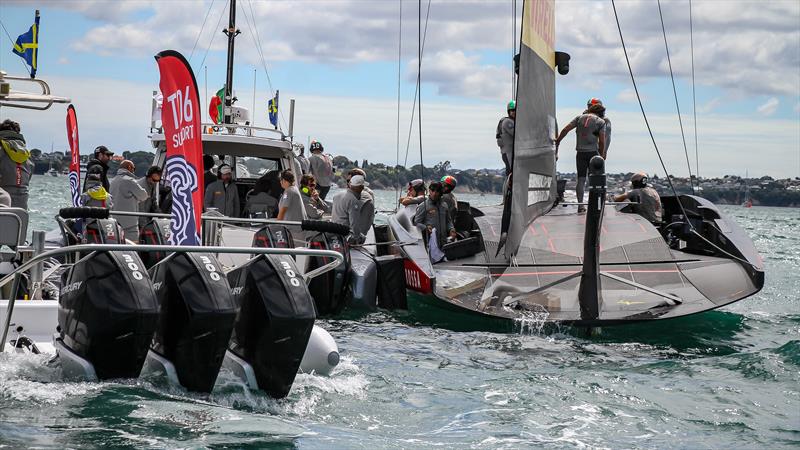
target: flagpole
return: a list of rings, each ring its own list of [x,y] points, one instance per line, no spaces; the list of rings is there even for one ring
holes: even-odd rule
[[[208,99],[207,78],[207,65],[205,65],[204,68],[204,105],[209,105]],[[202,108],[204,112],[205,115],[209,115],[211,114],[210,113],[207,106],[206,106]],[[208,120],[210,123],[211,119],[210,116],[209,116]]]
[[[251,121],[251,125],[255,127],[255,121],[256,113],[255,115],[256,101],[256,85],[257,71],[254,67],[254,72],[253,93],[253,105],[251,114],[252,116]]]

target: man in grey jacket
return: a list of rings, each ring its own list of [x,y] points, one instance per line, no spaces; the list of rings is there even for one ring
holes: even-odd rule
[[[138,182],[134,174],[135,170],[134,164],[129,160],[124,160],[120,164],[117,174],[110,182],[110,191],[111,195],[114,200],[112,211],[139,212],[139,204],[144,201],[149,197],[148,193]],[[134,216],[116,216],[114,217],[124,230],[126,239],[137,243],[139,239],[139,227],[138,218]]]
[[[309,159],[310,172],[315,178],[317,182],[317,189],[322,200],[325,200],[333,182],[333,169],[331,160],[328,155],[323,154],[324,148],[320,142],[313,141],[310,148],[311,156]]]
[[[239,195],[236,183],[232,179],[232,168],[227,164],[222,164],[219,168],[219,179],[207,186],[204,201],[204,206],[207,211],[210,208],[215,208],[222,214],[229,217],[239,217],[240,207]]]
[[[456,238],[456,231],[450,218],[448,211],[448,206],[445,202],[441,201],[444,189],[440,182],[432,182],[429,186],[429,194],[425,202],[418,205],[414,219],[414,223],[425,237],[426,244],[435,228],[438,243],[440,248],[447,243],[447,237]]]
[[[369,196],[362,196],[363,190],[368,184],[362,175],[353,175],[350,180],[347,189],[338,193],[333,199],[332,216],[332,221],[340,224],[350,226],[351,232],[348,242],[356,244],[362,244],[366,239],[366,235],[372,225],[372,218],[374,215],[374,206]]]
[[[30,153],[27,149],[24,137],[20,132],[20,127],[18,123],[8,119],[0,123],[0,144],[2,148],[0,152],[0,188],[4,189],[11,197],[11,206],[27,209],[28,199],[28,188],[34,165],[30,160]]]
[[[140,186],[147,192],[148,198],[139,203],[139,212],[150,213],[162,213],[159,202],[160,198],[159,185],[163,171],[159,166],[151,166],[148,170],[146,176],[137,181]],[[139,225],[140,229],[149,222],[150,217],[139,217]]]

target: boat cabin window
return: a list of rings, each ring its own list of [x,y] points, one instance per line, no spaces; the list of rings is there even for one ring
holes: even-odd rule
[[[257,179],[268,172],[276,170],[282,170],[280,160],[257,157],[240,156],[236,158],[235,174],[237,179]]]

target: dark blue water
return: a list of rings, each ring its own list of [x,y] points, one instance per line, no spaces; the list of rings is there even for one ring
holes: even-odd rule
[[[765,260],[768,278],[763,292],[727,308],[687,318],[653,324],[604,329],[601,336],[587,338],[568,328],[535,333],[462,332],[422,324],[414,315],[375,313],[359,319],[321,322],[337,339],[344,360],[331,377],[300,375],[288,399],[277,401],[249,392],[224,372],[213,395],[206,398],[143,380],[102,383],[62,383],[58,367],[45,367],[43,358],[0,355],[0,445],[52,447],[105,447],[196,448],[200,447],[407,448],[521,448],[525,447],[692,448],[797,448],[800,444],[800,224],[800,209],[724,207],[749,232]]]

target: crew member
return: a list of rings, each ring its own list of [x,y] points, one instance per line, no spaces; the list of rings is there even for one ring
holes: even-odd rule
[[[204,181],[204,188],[207,189],[208,185],[219,179],[213,171],[214,165],[214,159],[212,155],[207,155],[207,154],[203,156],[204,175],[203,173]]]
[[[302,144],[298,144],[299,155],[296,158],[301,168],[302,174],[308,174],[310,169],[309,159],[304,155],[304,147]]]
[[[253,189],[246,194],[245,213],[251,218],[273,218],[277,216],[278,212],[278,200],[282,194],[282,190],[279,179],[280,175],[278,171],[273,170],[266,173],[255,182]]]
[[[435,228],[437,242],[440,248],[447,243],[448,234],[452,239],[456,239],[456,231],[453,225],[447,210],[447,205],[442,201],[443,187],[440,182],[432,182],[428,187],[429,194],[425,202],[418,205],[414,219],[414,223],[426,237],[426,241],[428,241]]]
[[[312,175],[308,174],[302,176],[300,183],[302,189],[300,189],[306,214],[309,219],[322,219],[325,213],[330,213],[331,211],[330,205],[319,197],[319,194],[316,190],[316,181]]]
[[[27,149],[24,137],[21,133],[19,123],[7,119],[0,124],[0,144],[3,150],[0,154],[0,186],[10,197],[10,206],[22,208],[27,210],[29,192],[28,188],[34,165],[30,160],[30,153]]]
[[[11,196],[2,188],[0,188],[0,207],[11,207],[12,201]]]
[[[166,212],[161,210],[160,194],[160,183],[163,171],[159,166],[151,166],[148,170],[145,177],[139,178],[138,183],[148,194],[147,198],[139,203],[139,212],[150,213],[159,213]],[[146,225],[150,221],[150,217],[139,217],[139,225],[140,229]]]
[[[310,172],[315,178],[317,182],[317,186],[321,199],[325,200],[333,182],[333,169],[332,162],[329,156],[323,153],[324,148],[321,143],[317,141],[313,141],[310,148],[311,156],[309,159],[309,168]]]
[[[278,206],[278,220],[299,221],[307,219],[306,213],[301,195],[295,183],[295,175],[291,170],[287,169],[280,173],[280,183],[283,190]]]
[[[106,147],[101,145],[95,148],[93,158],[88,162],[86,167],[87,177],[87,183],[89,174],[96,174],[98,175],[103,186],[106,191],[110,190],[110,185],[107,174],[109,169],[108,163],[114,154]],[[87,191],[86,182],[84,184],[84,191]]]
[[[447,204],[448,213],[451,221],[455,224],[456,212],[457,214],[458,203],[453,191],[457,185],[457,181],[455,177],[448,175],[441,177],[441,182],[443,187],[442,202]]]
[[[605,109],[600,113],[600,117],[604,120],[605,124],[604,134],[605,142],[605,151],[607,155],[607,153],[610,146],[611,138],[611,122],[609,118],[605,115]],[[596,105],[604,106],[601,100],[596,98],[591,98],[587,103],[587,108],[584,112],[584,114],[589,112],[589,108],[593,105],[598,104]]]
[[[232,168],[227,164],[222,164],[219,168],[219,179],[213,182],[207,187],[204,200],[204,206],[207,211],[210,208],[215,208],[222,214],[229,217],[238,217],[240,210],[240,203],[237,186],[232,177]]]
[[[426,188],[423,179],[415,179],[408,183],[406,196],[400,198],[400,204],[404,206],[415,205],[422,203],[425,201]]]
[[[113,208],[113,201],[111,195],[103,186],[101,177],[99,173],[88,173],[84,185],[85,190],[81,195],[81,205],[88,207]]]
[[[349,180],[355,175],[359,175],[363,176],[366,181],[367,176],[365,171],[359,168],[353,168],[347,173],[346,180],[349,184]],[[366,200],[367,195],[374,204],[375,199],[375,195],[373,191],[369,188],[367,183],[362,192],[362,200]]]
[[[575,118],[563,128],[556,140],[556,151],[555,156],[558,160],[558,152],[560,143],[563,139],[572,129],[576,129],[576,152],[577,180],[576,191],[578,203],[583,203],[585,185],[589,163],[592,157],[599,154],[605,159],[606,155],[605,137],[604,133],[605,123],[601,116],[605,112],[605,108],[600,104],[593,104],[588,108],[588,112],[580,115]],[[578,212],[583,213],[586,209],[584,205],[578,205]]]
[[[506,175],[510,174],[513,168],[512,163],[513,148],[515,131],[516,101],[512,100],[507,103],[507,116],[502,118],[497,125],[496,134],[497,144],[501,151],[501,156],[505,166],[505,171]]]
[[[648,179],[647,174],[643,172],[635,173],[631,178],[632,190],[623,194],[614,197],[614,201],[619,202],[627,200],[638,204],[631,205],[634,212],[645,218],[654,224],[659,225],[662,221],[662,207],[660,197],[657,191],[652,187],[647,185]]]
[[[121,162],[116,175],[110,182],[110,194],[114,200],[114,204],[112,210],[116,211],[133,212],[139,212],[139,203],[149,198],[147,191],[137,182],[134,173],[136,168],[131,160],[125,160]],[[136,242],[139,240],[139,230],[138,217],[132,216],[115,216],[116,220],[124,230],[126,239]]]
[[[374,214],[374,206],[370,200],[364,200],[369,196],[362,196],[362,192],[368,184],[362,175],[354,175],[349,180],[347,189],[337,194],[333,199],[332,216],[332,221],[350,227],[351,233],[348,239],[349,243],[362,244],[366,239],[366,235],[370,226],[372,226],[371,218]]]

